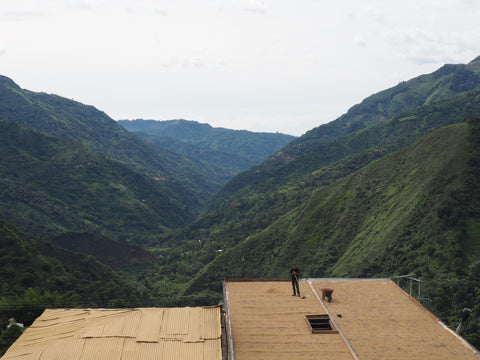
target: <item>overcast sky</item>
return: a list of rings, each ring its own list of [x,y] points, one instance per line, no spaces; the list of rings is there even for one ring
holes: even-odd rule
[[[226,128],[276,132],[300,135],[317,126],[335,119],[367,96],[395,85],[399,82],[435,70],[446,63],[468,63],[480,54],[480,0],[332,0],[75,0],[0,0],[0,74],[10,77],[22,88],[56,94],[95,106],[116,120],[141,118],[163,120],[183,118]]]

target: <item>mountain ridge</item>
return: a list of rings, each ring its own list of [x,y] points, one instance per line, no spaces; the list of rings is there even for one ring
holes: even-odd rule
[[[308,149],[311,141],[319,144],[331,142],[340,137],[387,119],[402,112],[442,100],[448,99],[460,93],[480,89],[480,61],[478,57],[467,64],[446,64],[430,74],[424,74],[402,82],[393,87],[378,92],[367,97],[359,103],[350,107],[346,113],[333,121],[315,128],[309,131],[282,150],[292,156],[303,152],[302,147],[298,147],[298,143],[304,143],[303,149]],[[457,89],[452,91],[452,86]],[[465,78],[470,80],[465,82]]]
[[[262,163],[232,179],[215,197],[209,206],[209,210],[216,207],[217,199],[227,196],[235,196],[235,191],[242,191],[242,184],[252,184],[250,191],[259,192],[266,191],[261,188],[255,188],[253,184],[281,184],[287,182],[298,182],[300,178],[330,162],[337,161],[348,155],[353,155],[352,146],[345,143],[350,134],[361,141],[363,131],[367,131],[372,126],[381,124],[395,116],[408,117],[408,113],[424,107],[435,110],[435,104],[440,104],[444,101],[451,101],[455,97],[470,94],[477,94],[480,89],[480,78],[476,72],[474,90],[456,92],[454,97],[451,90],[452,79],[455,74],[461,73],[466,66],[474,67],[480,69],[480,61],[474,60],[468,65],[445,65],[433,73],[419,76],[394,87],[369,96],[359,104],[353,106],[346,114],[331,122],[313,129],[290,143]],[[429,100],[426,104],[418,106],[411,103],[425,102],[434,89],[446,90],[437,96],[444,99],[439,101]],[[388,108],[382,104],[394,102],[388,113],[390,117],[386,118],[386,110],[378,111],[379,105]],[[419,92],[413,100],[408,100],[406,104],[400,106],[402,98],[410,98],[408,94]],[[354,131],[345,124],[350,124],[362,123],[360,127]],[[399,100],[395,100],[395,95],[403,95]],[[474,111],[464,117],[475,115]],[[378,141],[373,136],[370,142]]]

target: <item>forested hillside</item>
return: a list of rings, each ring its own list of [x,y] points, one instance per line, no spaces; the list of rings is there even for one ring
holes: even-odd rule
[[[17,321],[28,324],[32,322],[47,306],[92,306],[134,305],[143,301],[147,296],[139,291],[122,279],[109,268],[96,261],[94,257],[77,253],[72,253],[53,246],[51,243],[38,241],[30,236],[18,232],[15,228],[0,219],[0,237],[2,245],[0,249],[0,273],[2,278],[0,304],[0,320],[2,328],[8,317],[14,317]]]
[[[311,130],[287,147],[284,151],[292,156],[298,156],[310,151],[315,151],[315,147],[320,144],[332,142],[338,138],[365,128],[390,118],[400,113],[423,106],[455,97],[461,94],[475,90],[480,90],[480,56],[466,64],[447,64],[433,73],[421,75],[407,81],[400,82],[397,86],[381,91],[366,98],[359,104],[352,106],[344,115],[329,123],[318,127]]]
[[[22,127],[16,124],[0,121],[0,209],[3,213],[3,217],[23,231],[44,239],[69,231],[94,232],[116,239],[137,243],[141,243],[170,229],[180,227],[194,219],[194,212],[175,200],[175,196],[165,195],[165,189],[159,181],[133,171],[117,162],[109,160],[77,143],[44,135]]]
[[[222,128],[215,128],[207,124],[202,124],[195,121],[179,120],[158,121],[137,119],[138,120],[119,120],[118,123],[145,140],[162,147],[181,154],[209,166],[210,171],[220,187],[237,174],[263,161],[295,138],[294,136],[276,133],[257,133],[244,130],[234,130]]]
[[[212,286],[219,283],[216,277],[221,275],[234,277],[240,274],[242,258],[245,259],[248,276],[280,277],[287,271],[286,267],[292,260],[303,265],[304,275],[315,277],[329,276],[356,277],[384,276],[420,271],[430,277],[438,273],[460,272],[480,257],[480,253],[463,252],[463,247],[469,238],[469,231],[480,215],[479,211],[480,189],[476,176],[479,171],[476,167],[480,150],[480,119],[476,118],[440,129],[415,143],[392,154],[375,161],[350,175],[313,191],[309,199],[293,209],[265,229],[217,257],[198,279],[201,286],[205,287],[205,274],[213,280]],[[222,270],[210,268],[216,264],[223,266]]]

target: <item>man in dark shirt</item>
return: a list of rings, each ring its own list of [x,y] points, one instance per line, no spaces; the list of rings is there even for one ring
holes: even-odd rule
[[[292,284],[293,292],[292,296],[296,296],[298,294],[299,298],[300,296],[299,283],[299,278],[301,275],[300,271],[296,265],[297,264],[293,264],[292,267],[291,271],[290,269],[291,280]]]

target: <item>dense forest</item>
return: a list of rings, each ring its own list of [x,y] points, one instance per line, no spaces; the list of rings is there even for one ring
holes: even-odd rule
[[[7,77],[0,77],[0,224],[2,291],[0,299],[0,344],[3,350],[22,330],[16,326],[6,327],[11,318],[28,326],[46,307],[88,307],[179,306],[220,302],[222,277],[286,277],[290,263],[300,264],[305,277],[389,277],[414,273],[423,282],[419,301],[453,328],[458,324],[463,307],[473,309],[462,335],[475,346],[480,346],[480,117],[480,57],[468,64],[446,65],[431,74],[420,76],[366,98],[337,119],[295,138],[279,134],[257,134],[216,129],[198,122],[179,120],[164,122],[140,120],[116,123],[100,110],[58,96],[24,90]]]

